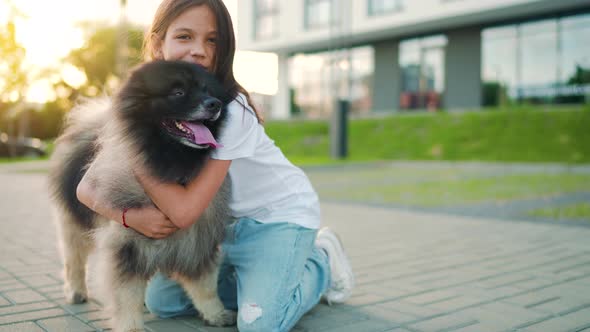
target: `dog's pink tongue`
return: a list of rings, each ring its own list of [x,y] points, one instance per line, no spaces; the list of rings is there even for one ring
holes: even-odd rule
[[[216,141],[209,129],[204,125],[200,123],[184,122],[182,123],[191,130],[194,136],[195,143],[202,145],[206,144],[214,148],[222,147],[222,145]]]

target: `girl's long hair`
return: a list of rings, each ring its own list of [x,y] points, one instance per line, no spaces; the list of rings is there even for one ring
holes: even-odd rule
[[[250,95],[236,80],[233,73],[233,64],[236,46],[235,37],[232,21],[228,11],[222,0],[163,0],[156,12],[150,30],[146,34],[144,39],[143,48],[144,57],[149,60],[157,59],[156,52],[156,46],[164,40],[167,29],[174,20],[186,10],[194,6],[206,5],[211,9],[215,16],[217,28],[216,49],[214,63],[214,73],[217,78],[222,84],[230,95],[235,99],[240,92],[245,95],[248,103],[254,111],[259,123],[263,123],[263,117],[252,102]]]

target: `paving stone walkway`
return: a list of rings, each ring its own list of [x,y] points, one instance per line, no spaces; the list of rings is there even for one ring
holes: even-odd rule
[[[375,332],[379,331],[412,332],[447,331],[527,331],[550,332],[590,331],[590,228],[515,221],[508,223],[490,219],[466,217],[356,205],[325,203],[322,207],[324,223],[339,232],[349,251],[357,278],[357,285],[354,295],[347,304],[331,306],[320,304],[301,320],[293,331]],[[63,300],[61,268],[46,190],[42,164],[0,166],[0,331],[99,331],[108,328],[107,319],[99,304],[68,305]],[[235,328],[206,328],[195,318],[160,320],[146,313],[147,331],[236,331]]]

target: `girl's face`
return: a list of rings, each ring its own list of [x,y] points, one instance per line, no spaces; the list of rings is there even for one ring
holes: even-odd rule
[[[189,8],[172,21],[167,30],[164,39],[157,50],[156,54],[158,59],[171,60],[181,60],[197,64],[205,67],[208,71],[213,72],[216,53],[217,26],[214,14],[208,6],[204,5],[194,6]]]

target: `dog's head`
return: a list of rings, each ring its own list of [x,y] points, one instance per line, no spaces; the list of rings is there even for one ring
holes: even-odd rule
[[[164,141],[170,140],[191,148],[205,149],[218,147],[217,137],[221,123],[225,115],[224,106],[229,100],[224,88],[215,78],[203,68],[197,65],[181,61],[154,61],[142,65],[134,69],[115,98],[116,109],[122,119],[126,124],[126,130],[138,139],[144,140],[155,135],[165,137]]]

